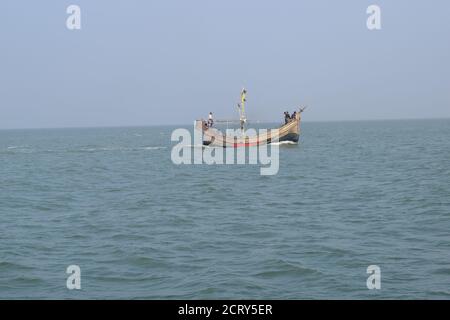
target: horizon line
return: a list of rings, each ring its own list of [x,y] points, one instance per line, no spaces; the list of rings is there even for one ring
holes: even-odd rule
[[[173,126],[186,126],[189,124],[174,123],[176,124],[140,124],[118,125],[105,125],[93,126],[89,125],[85,126],[66,126],[32,127],[22,127],[4,128],[0,128],[0,131],[17,130],[29,130],[52,129],[82,129],[115,128],[135,128],[150,127]],[[366,122],[389,121],[400,121],[439,120],[450,120],[450,116],[446,117],[448,116],[440,118],[436,117],[424,118],[401,118],[367,119],[357,119],[323,120],[302,120],[301,123],[324,123],[347,122]],[[259,121],[256,123],[263,124],[272,124],[278,122],[268,121]]]

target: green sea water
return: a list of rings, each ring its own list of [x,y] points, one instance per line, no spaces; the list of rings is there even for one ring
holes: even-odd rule
[[[450,295],[450,120],[405,120],[401,121],[379,121],[303,123],[299,145],[280,145],[280,169],[276,176],[260,176],[259,165],[174,165],[171,160],[171,134],[175,127],[154,127],[6,130],[0,131],[0,299],[36,298],[111,299],[336,299],[448,299]],[[70,264],[81,267],[81,290],[68,290],[66,269]],[[381,290],[369,290],[366,285],[368,265],[378,265],[381,270]]]

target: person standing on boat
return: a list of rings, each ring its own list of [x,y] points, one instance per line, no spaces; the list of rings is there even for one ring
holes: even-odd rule
[[[213,119],[213,115],[211,111],[208,116],[208,126],[211,127],[212,127],[214,122]]]
[[[291,119],[295,120],[296,119],[296,115],[297,113],[295,110],[292,114]]]
[[[290,121],[290,117],[288,112],[286,111],[284,112],[285,120],[285,124],[286,124]]]

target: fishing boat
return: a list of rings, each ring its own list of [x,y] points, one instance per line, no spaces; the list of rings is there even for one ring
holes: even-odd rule
[[[230,123],[238,123],[241,127],[237,130],[237,134],[225,134],[213,126],[211,119],[207,121],[203,119],[196,120],[195,127],[202,132],[203,141],[203,145],[217,147],[233,147],[231,148],[256,146],[269,144],[275,141],[279,142],[288,141],[293,143],[297,143],[299,139],[300,131],[301,114],[306,108],[298,108],[293,117],[287,120],[285,124],[275,129],[270,129],[264,130],[258,134],[247,134],[249,131],[256,133],[255,130],[248,130],[247,132],[246,126],[248,122],[245,113],[245,105],[247,92],[244,88],[241,92],[241,101],[237,105],[239,112],[239,120],[217,120],[213,122],[219,123],[223,122]]]

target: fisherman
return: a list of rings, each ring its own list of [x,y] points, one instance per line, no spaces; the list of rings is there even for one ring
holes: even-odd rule
[[[286,111],[284,112],[285,120],[285,124],[286,124],[290,121],[290,117],[288,112]]]
[[[212,127],[214,122],[213,119],[213,115],[211,111],[208,116],[208,127]]]
[[[295,110],[292,114],[291,119],[296,119],[296,115],[297,113]]]

